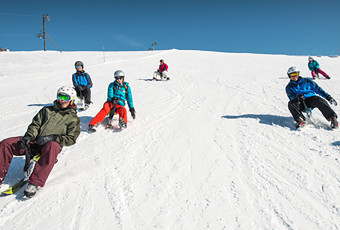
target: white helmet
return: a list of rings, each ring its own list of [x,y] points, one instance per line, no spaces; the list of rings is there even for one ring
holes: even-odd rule
[[[310,61],[314,60],[312,56],[309,56],[308,59]]]
[[[115,78],[118,77],[125,77],[125,75],[123,71],[122,70],[118,70],[114,72],[114,76]]]
[[[299,75],[300,71],[294,66],[293,66],[289,68],[287,72],[288,76],[289,78],[290,76],[290,74],[294,73],[298,73]]]
[[[76,91],[72,88],[74,87],[68,86],[63,86],[59,88],[57,92],[57,96],[59,94],[65,94],[70,96],[72,101],[76,99],[77,95],[76,96]]]

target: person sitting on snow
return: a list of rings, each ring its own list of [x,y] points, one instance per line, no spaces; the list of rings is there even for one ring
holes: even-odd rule
[[[76,143],[76,140],[80,133],[80,120],[77,114],[75,105],[73,104],[77,94],[71,86],[63,86],[57,90],[57,98],[52,106],[45,106],[35,115],[24,136],[12,137],[5,139],[0,142],[0,185],[2,184],[5,178],[13,156],[21,156],[26,154],[25,149],[40,153],[40,157],[36,164],[34,169],[28,180],[28,185],[24,192],[24,196],[30,198],[34,196],[39,188],[44,186],[49,175],[52,170],[58,155],[64,146],[70,146]]]
[[[82,108],[84,109],[88,109],[91,102],[91,89],[93,85],[92,82],[90,75],[84,71],[84,65],[82,61],[76,61],[75,64],[75,68],[77,72],[72,75],[72,79],[74,87],[77,93],[77,97],[81,100]],[[85,107],[83,107],[84,105],[84,98],[85,100]]]
[[[319,72],[320,73],[327,79],[330,79],[329,75],[322,70],[320,69],[319,64],[316,60],[313,59],[313,57],[309,56],[308,61],[309,59],[308,66],[308,67],[311,72],[312,78],[315,79],[315,78]]]
[[[103,107],[98,113],[91,121],[88,126],[89,132],[95,132],[97,127],[105,118],[111,111],[112,114],[116,112],[119,116],[119,126],[122,130],[127,127],[127,112],[125,107],[125,101],[127,101],[131,115],[135,120],[135,110],[133,104],[131,89],[128,82],[124,82],[125,76],[123,70],[117,70],[114,74],[115,81],[111,83],[108,88],[108,96],[107,100],[104,104]],[[111,121],[109,121],[108,125],[111,125]]]
[[[164,61],[162,58],[160,61],[160,64],[158,69],[155,73],[153,79],[154,80],[156,80],[156,75],[158,75],[162,78],[161,79],[171,80],[170,79],[168,75],[168,66]]]
[[[297,124],[297,128],[304,126],[306,124],[305,117],[302,112],[305,110],[305,106],[308,108],[318,108],[326,119],[331,122],[331,128],[338,128],[337,114],[332,110],[327,101],[320,97],[321,96],[327,99],[332,105],[336,106],[338,104],[334,99],[312,80],[299,76],[299,72],[295,66],[289,68],[287,73],[290,80],[285,90],[287,95],[290,100],[288,104],[288,108]],[[319,94],[320,96],[315,95]]]

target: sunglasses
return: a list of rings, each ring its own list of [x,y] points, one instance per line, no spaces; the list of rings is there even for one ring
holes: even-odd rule
[[[79,66],[74,66],[77,68],[82,67],[82,65],[77,65]]]
[[[294,72],[289,74],[290,77],[294,77],[299,76],[299,72]]]
[[[68,95],[62,94],[58,94],[57,97],[58,100],[61,101],[69,102],[71,99],[72,98]]]
[[[121,76],[119,76],[114,78],[117,80],[122,79],[124,78]]]

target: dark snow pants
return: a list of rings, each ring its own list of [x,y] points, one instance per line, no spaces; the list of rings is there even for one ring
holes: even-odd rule
[[[91,89],[85,86],[80,86],[82,87],[77,87],[75,88],[77,95],[80,99],[85,99],[85,103],[88,104],[92,103],[91,102]]]
[[[305,97],[305,102],[307,107],[310,108],[318,108],[326,119],[329,121],[332,117],[337,117],[336,113],[331,108],[326,100],[318,96],[314,96],[306,98]],[[303,111],[305,110],[303,103],[295,99],[290,101],[289,100],[288,107],[295,121],[296,120],[297,121],[299,117],[302,117],[305,121],[305,117],[302,112]]]
[[[44,186],[49,175],[53,168],[56,161],[57,157],[61,150],[60,146],[56,141],[51,141],[44,145],[45,146],[40,146],[36,144],[32,144],[30,148],[33,148],[41,154],[40,158],[36,164],[33,172],[29,179],[29,182],[35,185],[42,187]],[[2,184],[6,176],[11,162],[14,155],[19,156],[25,155],[24,149],[21,149],[19,145],[20,137],[11,137],[4,140],[0,142],[0,184]]]

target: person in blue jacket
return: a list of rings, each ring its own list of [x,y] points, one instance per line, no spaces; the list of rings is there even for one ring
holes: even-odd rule
[[[285,89],[287,95],[289,99],[288,108],[297,124],[297,128],[304,126],[306,124],[304,114],[301,112],[305,110],[305,104],[307,108],[318,108],[326,119],[331,122],[331,128],[337,128],[338,126],[337,115],[332,109],[324,98],[328,100],[330,104],[336,106],[337,102],[327,93],[311,79],[303,78],[299,75],[300,73],[295,66],[289,68],[287,73],[290,80],[288,84]]]
[[[92,82],[90,75],[84,71],[84,65],[82,61],[76,61],[75,64],[75,68],[77,72],[72,75],[72,79],[75,90],[76,90],[77,96],[81,101],[83,106],[83,100],[85,100],[85,109],[89,109],[88,108],[91,102],[91,89],[93,85]]]
[[[321,73],[326,79],[330,79],[329,75],[322,70],[320,69],[319,64],[316,60],[313,59],[313,57],[309,56],[308,61],[309,59],[308,66],[308,67],[311,72],[312,78],[315,79],[318,73]]]
[[[133,104],[131,89],[128,82],[124,82],[125,75],[122,70],[117,70],[114,74],[115,81],[109,84],[108,89],[108,96],[107,100],[104,104],[103,107],[98,113],[91,121],[88,127],[90,132],[96,131],[96,127],[102,122],[109,113],[117,113],[119,116],[119,125],[121,129],[127,128],[127,112],[125,106],[125,102],[126,100],[132,117],[135,120],[135,110]],[[109,120],[109,127],[111,124]]]

